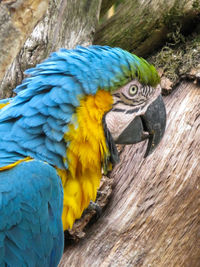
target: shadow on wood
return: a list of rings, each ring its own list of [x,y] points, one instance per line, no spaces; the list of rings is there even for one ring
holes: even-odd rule
[[[198,267],[200,263],[200,171],[199,163],[200,159],[200,113],[199,109],[200,97],[200,91],[197,85],[183,81],[170,96],[165,97],[168,116],[166,133],[161,143],[154,153],[144,160],[143,155],[145,151],[144,143],[132,146],[126,146],[121,155],[121,162],[114,169],[111,176],[115,180],[111,199],[102,217],[89,230],[85,238],[78,243],[66,248],[60,267],[75,266],[99,266],[103,267],[110,266],[188,266]]]

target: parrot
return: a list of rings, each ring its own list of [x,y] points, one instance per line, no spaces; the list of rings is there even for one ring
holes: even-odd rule
[[[116,144],[134,144],[148,139],[145,157],[152,153],[158,145],[164,134],[166,122],[166,109],[161,95],[160,78],[155,67],[142,58],[120,48],[96,45],[91,45],[87,47],[79,46],[73,49],[62,48],[58,51],[53,53],[45,60],[36,66],[25,71],[26,77],[14,90],[15,97],[0,100],[0,266],[18,267],[22,266],[35,267],[57,266],[62,256],[64,245],[64,231],[73,227],[74,221],[80,217],[91,201],[95,201],[102,174],[109,172],[119,160]]]

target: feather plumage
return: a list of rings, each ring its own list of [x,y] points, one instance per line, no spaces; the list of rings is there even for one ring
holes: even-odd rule
[[[101,176],[102,167],[106,170],[113,164],[117,161],[116,148],[109,144],[112,138],[105,130],[102,123],[104,114],[112,108],[113,99],[111,93],[136,77],[141,83],[154,86],[160,81],[156,69],[144,60],[119,48],[111,48],[107,46],[90,46],[86,48],[79,46],[74,50],[61,49],[57,53],[52,53],[50,57],[35,67],[26,71],[28,77],[14,90],[17,94],[13,99],[0,100],[0,231],[0,266],[7,264],[11,266],[23,266],[22,262],[30,266],[56,266],[61,256],[63,245],[63,238],[61,217],[62,212],[63,228],[67,229],[72,226],[76,218],[80,217],[90,200],[95,200]],[[62,197],[62,190],[58,175],[61,177],[64,194],[64,201]],[[62,211],[62,200],[64,205],[63,214]],[[115,156],[110,155],[114,150]]]
[[[95,95],[99,89],[112,91],[136,77],[142,82],[151,85],[155,85],[159,80],[156,70],[144,60],[133,55],[119,48],[112,48],[105,46],[91,46],[87,48],[78,46],[75,50],[70,50],[62,49],[56,53],[52,53],[51,57],[39,64],[35,67],[26,71],[29,76],[25,81],[14,90],[19,94],[14,98],[9,100],[10,104],[3,108],[0,114],[0,123],[6,121],[13,125],[19,124],[27,134],[23,134],[26,140],[27,148],[24,144],[24,139],[15,144],[15,150],[18,145],[18,151],[22,151],[22,147],[27,150],[21,157],[33,155],[37,158],[36,148],[33,148],[28,141],[33,139],[28,137],[31,132],[35,135],[46,135],[52,140],[58,141],[62,143],[62,147],[66,147],[67,152],[68,145],[64,139],[64,130],[67,130],[66,125],[72,121],[76,109],[80,104],[80,100],[86,95],[90,94]],[[57,167],[65,168],[64,158],[66,158],[66,152],[62,156],[58,154],[53,155],[60,158],[54,161],[62,163]],[[7,130],[12,143],[12,135],[9,134],[12,130],[10,125]],[[61,122],[62,127],[55,128],[57,121]],[[48,149],[46,149],[46,154],[44,160],[48,160]],[[2,160],[0,160],[0,166],[4,166]],[[0,129],[0,141],[2,135]],[[5,130],[2,134],[6,135]],[[43,145],[45,146],[45,137]],[[49,163],[52,163],[52,159]]]
[[[11,169],[0,173],[0,196],[2,200],[0,203],[0,214],[1,218],[0,223],[0,248],[2,252],[0,255],[0,266],[7,264],[11,266],[56,266],[62,254],[63,246],[63,233],[62,224],[60,220],[62,209],[62,186],[54,168],[42,162],[35,160],[22,163]],[[50,255],[54,253],[54,258]]]

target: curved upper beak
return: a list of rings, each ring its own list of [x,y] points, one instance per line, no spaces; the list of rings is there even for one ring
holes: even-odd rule
[[[150,104],[146,111],[144,115],[139,116],[135,117],[127,127],[121,134],[117,139],[116,142],[118,144],[132,144],[137,143],[144,140],[148,138],[149,139],[146,152],[144,157],[145,157],[152,153],[155,149],[164,135],[166,123],[166,111],[164,103],[161,95],[159,95],[155,101]]]

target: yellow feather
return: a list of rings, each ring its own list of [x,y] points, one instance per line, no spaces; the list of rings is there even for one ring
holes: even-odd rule
[[[1,109],[10,103],[8,102],[6,103],[1,103],[0,105],[0,109]]]
[[[13,168],[14,167],[20,163],[24,161],[29,161],[33,159],[29,157],[26,157],[26,158],[19,160],[13,163],[6,166],[0,167],[0,171],[2,171]]]
[[[65,218],[64,219],[64,224],[63,225],[68,228],[72,228],[74,221],[74,215],[72,210],[71,209],[70,207],[65,215],[67,217]]]
[[[113,101],[111,94],[100,89],[95,95],[89,95],[80,101],[80,106],[76,110],[76,114],[73,118],[73,122],[69,126],[69,131],[64,136],[66,142],[70,142],[67,152],[67,160],[69,168],[67,171],[57,169],[59,176],[61,177],[64,190],[64,205],[62,218],[64,231],[65,230],[72,227],[75,220],[81,217],[83,211],[89,204],[90,200],[95,201],[97,192],[102,174],[101,175],[102,162],[104,162],[105,157],[109,156],[109,152],[106,143],[102,122],[103,117],[106,112],[111,109]]]

